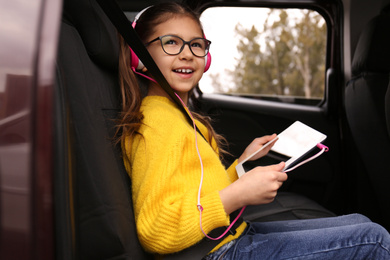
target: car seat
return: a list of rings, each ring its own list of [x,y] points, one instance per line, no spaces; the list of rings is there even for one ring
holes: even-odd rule
[[[389,105],[385,106],[385,100],[386,92],[389,92],[390,52],[390,15],[389,8],[383,10],[380,14],[372,19],[363,30],[360,36],[352,62],[352,78],[347,84],[345,92],[345,104],[346,114],[354,142],[360,155],[366,176],[361,180],[358,181],[361,187],[358,191],[364,202],[373,193],[375,197],[373,201],[369,201],[365,207],[373,207],[367,212],[363,212],[389,229],[390,227],[390,194],[388,190],[388,186],[390,182],[390,166],[389,162],[390,156],[390,137],[389,124],[386,124],[386,114],[389,119]],[[377,212],[377,215],[373,215],[372,212]],[[356,160],[359,164],[359,156]]]
[[[71,260],[73,256],[82,260],[95,259],[151,259],[151,255],[144,252],[137,238],[131,198],[131,183],[122,163],[120,147],[114,145],[113,138],[115,120],[120,110],[120,95],[118,81],[118,58],[119,48],[115,29],[96,2],[88,0],[65,0],[59,42],[57,65],[57,84],[55,96],[56,134],[55,177],[57,254],[61,260],[67,254]],[[256,208],[248,209],[247,218],[260,220],[265,217],[272,221],[272,215],[279,215],[278,219],[329,216],[333,214],[307,198],[287,194],[266,207],[260,214]],[[298,202],[299,206],[297,213],[311,209],[316,214],[284,214],[295,209]]]
[[[70,206],[75,205],[70,211],[69,222],[74,224],[74,235],[75,252],[79,259],[150,259],[151,257],[145,253],[139,243],[136,232],[131,197],[130,181],[122,163],[120,148],[113,144],[115,120],[120,110],[118,80],[118,62],[119,46],[115,29],[95,1],[65,0],[64,4],[57,63],[57,101],[63,105],[57,104],[57,121],[61,121],[62,129],[57,130],[58,134],[68,139],[62,142],[68,151],[58,151],[63,156],[57,156],[59,161],[64,157],[69,156],[61,165],[68,165],[69,171],[62,173],[68,175],[70,179]],[[65,239],[61,236],[58,241]],[[64,184],[60,183],[57,187]]]
[[[389,83],[386,94],[385,101],[385,108],[386,118],[386,122],[388,134],[390,137],[390,76],[389,78]]]

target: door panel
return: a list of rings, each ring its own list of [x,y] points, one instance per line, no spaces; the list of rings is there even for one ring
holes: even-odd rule
[[[203,94],[201,98],[202,108],[203,112],[211,116],[213,120],[213,125],[217,132],[221,134],[227,138],[229,145],[229,150],[232,154],[234,158],[229,158],[229,164],[235,158],[239,157],[249,143],[255,138],[274,133],[279,133],[295,121],[298,120],[327,135],[327,139],[323,142],[330,148],[329,152],[289,173],[289,179],[281,189],[284,190],[293,191],[307,196],[323,204],[330,204],[331,198],[337,194],[336,188],[340,174],[340,152],[338,124],[327,117],[322,108],[307,106],[281,103],[213,94]]]

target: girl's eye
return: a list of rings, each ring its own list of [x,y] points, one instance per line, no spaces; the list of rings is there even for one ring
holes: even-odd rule
[[[178,44],[177,40],[173,39],[170,39],[166,41],[165,40],[164,45],[177,45]]]
[[[202,48],[202,45],[199,43],[193,43],[191,46],[193,47]]]
[[[203,42],[199,41],[194,41],[191,43],[191,47],[196,48],[205,49],[205,46],[204,48],[205,44]]]

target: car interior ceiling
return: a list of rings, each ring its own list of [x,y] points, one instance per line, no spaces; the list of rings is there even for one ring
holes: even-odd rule
[[[56,72],[57,79],[55,92],[56,113],[56,175],[55,186],[56,196],[56,217],[58,241],[62,241],[57,250],[57,255],[65,255],[75,251],[79,259],[153,259],[141,247],[137,237],[131,198],[131,182],[122,163],[120,145],[114,145],[115,120],[120,110],[120,97],[118,81],[118,58],[119,48],[116,30],[95,1],[81,0],[65,0],[64,4]],[[280,194],[272,204],[247,208],[245,218],[254,221],[263,221],[281,219],[296,219],[334,216],[334,214],[315,202],[301,195],[286,192]],[[380,82],[383,89],[382,97],[386,95],[386,103],[381,105],[381,120],[387,117],[389,126],[389,114],[384,113],[386,107],[389,112],[390,100],[390,91],[386,91],[389,85],[389,63],[387,58],[387,83],[384,75]],[[363,133],[354,133],[354,139],[367,139],[368,143],[357,144],[362,154],[373,152],[372,145]],[[354,96],[363,94],[348,93],[357,89],[349,86],[346,93],[347,98],[354,102],[349,104],[350,111],[358,111],[358,98]],[[378,196],[382,196],[385,205],[389,198],[389,194],[379,193],[387,191],[385,186],[389,179],[388,175],[386,181],[379,182]],[[376,99],[364,101],[371,106],[378,103]],[[383,125],[381,134],[386,135],[387,126]],[[351,84],[357,85],[360,78],[356,78]],[[369,91],[369,86],[361,84],[365,91]],[[374,154],[373,161],[383,166],[376,158]],[[389,43],[389,34],[383,33]],[[377,153],[384,152],[378,148]],[[379,83],[374,82],[376,89]],[[68,205],[67,209],[60,205]]]

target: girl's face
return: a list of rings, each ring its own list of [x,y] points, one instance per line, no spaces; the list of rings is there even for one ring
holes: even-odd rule
[[[168,55],[162,49],[160,40],[157,40],[148,45],[148,50],[164,76],[170,85],[178,95],[182,98],[185,103],[188,99],[188,93],[200,80],[203,74],[205,66],[205,57],[198,57],[193,55],[188,45],[185,45],[183,51],[176,55]],[[160,36],[169,35],[173,35],[178,36],[185,41],[190,41],[195,38],[203,37],[202,31],[197,22],[190,18],[185,16],[179,16],[168,20],[156,26],[154,33],[147,41],[148,42]],[[156,84],[152,83],[149,87],[149,95],[158,95],[167,96],[167,94]]]

